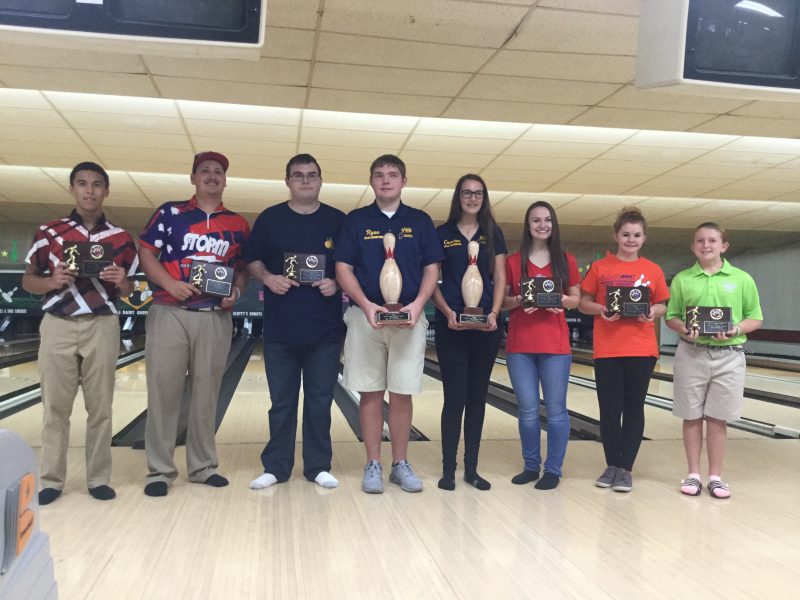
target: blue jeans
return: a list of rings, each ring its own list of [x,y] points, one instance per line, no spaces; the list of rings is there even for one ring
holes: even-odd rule
[[[543,392],[547,418],[547,458],[544,464],[544,471],[561,477],[563,462],[570,433],[570,424],[566,406],[566,397],[571,361],[571,354],[508,353],[506,357],[508,369],[518,405],[519,430],[525,469],[538,472],[541,464],[540,435],[541,427],[539,415],[540,393],[540,382]]]
[[[272,405],[269,411],[270,439],[260,456],[265,470],[274,475],[279,482],[289,480],[294,462],[300,382],[302,373],[304,399],[303,410],[303,450],[304,476],[311,482],[322,471],[331,471],[332,450],[330,434],[332,401],[338,373],[340,350],[340,342],[325,342],[298,346],[290,344],[264,341],[265,367]]]

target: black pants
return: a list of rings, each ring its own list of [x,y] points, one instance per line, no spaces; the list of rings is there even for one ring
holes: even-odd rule
[[[441,419],[443,470],[446,474],[454,474],[463,416],[464,420],[464,439],[465,443],[464,464],[466,472],[474,472],[477,468],[480,441],[484,419],[487,390],[492,369],[500,343],[501,333],[499,329],[492,332],[473,330],[456,331],[448,328],[446,323],[437,321],[435,325],[435,343],[441,371],[444,395],[444,404]]]
[[[617,357],[594,359],[594,368],[600,412],[600,428],[607,465],[632,470],[641,442],[644,430],[644,402],[650,380],[656,361],[656,357]]]

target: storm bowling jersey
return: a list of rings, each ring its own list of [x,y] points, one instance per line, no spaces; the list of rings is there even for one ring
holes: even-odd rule
[[[192,260],[200,260],[235,268],[239,270],[244,269],[243,248],[250,232],[249,225],[243,217],[226,209],[221,202],[212,213],[207,213],[198,206],[196,197],[187,201],[167,202],[157,209],[139,238],[142,246],[160,254],[159,261],[175,280],[189,281]],[[206,294],[194,295],[186,301],[175,300],[167,291],[151,282],[154,303],[189,308],[205,308],[219,306],[221,298]]]

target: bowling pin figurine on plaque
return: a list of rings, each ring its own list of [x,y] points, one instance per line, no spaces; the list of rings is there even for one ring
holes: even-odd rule
[[[402,306],[399,302],[402,286],[402,275],[395,259],[395,244],[396,240],[394,234],[387,232],[383,237],[383,242],[385,253],[385,260],[379,276],[379,286],[385,302],[384,307],[389,311],[376,313],[376,322],[386,325],[400,325],[410,321],[410,314],[399,311]]]
[[[488,323],[488,316],[483,314],[483,309],[478,306],[483,294],[483,280],[476,263],[480,247],[478,241],[469,241],[468,248],[469,263],[462,279],[461,290],[465,305],[463,312],[458,317],[458,322],[466,328],[485,328]]]

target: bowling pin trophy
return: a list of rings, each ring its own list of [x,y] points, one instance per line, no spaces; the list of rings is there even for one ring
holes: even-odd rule
[[[478,241],[469,241],[468,248],[469,263],[462,279],[461,288],[465,306],[462,313],[458,315],[458,323],[468,329],[482,329],[488,326],[488,315],[483,315],[483,308],[478,306],[483,294],[483,281],[477,265],[477,260],[480,247]]]
[[[382,296],[386,302],[383,306],[389,311],[376,313],[376,322],[385,325],[401,325],[410,321],[410,314],[399,311],[402,306],[399,302],[402,286],[402,275],[395,259],[395,235],[388,231],[383,237],[383,243],[385,251],[385,260],[379,276],[379,284]]]

